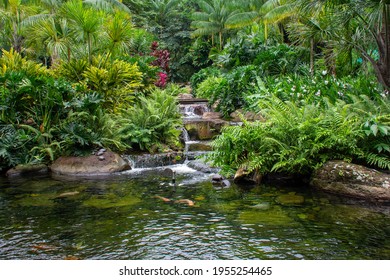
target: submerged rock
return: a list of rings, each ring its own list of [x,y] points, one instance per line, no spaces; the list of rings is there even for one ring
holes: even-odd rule
[[[262,175],[257,171],[249,172],[246,170],[242,168],[238,169],[234,177],[234,183],[241,185],[259,185],[262,179]]]
[[[310,184],[315,187],[324,191],[351,197],[374,201],[386,202],[390,201],[390,175],[379,171],[362,166],[342,161],[329,161],[313,174]]]
[[[286,206],[290,206],[299,205],[304,203],[304,197],[299,195],[293,194],[284,194],[286,195],[281,195],[276,198],[276,202],[277,202],[282,205]]]
[[[42,164],[27,164],[23,165],[18,165],[10,169],[6,172],[6,176],[10,177],[26,175],[35,174],[43,174],[47,173],[49,169],[48,168],[46,165]]]
[[[104,175],[112,173],[131,169],[128,163],[117,154],[109,151],[104,153],[104,159],[106,160],[102,160],[97,156],[93,155],[85,157],[61,157],[54,162],[50,167],[51,171],[58,174],[69,175]]]
[[[187,166],[198,171],[205,173],[218,173],[220,170],[220,168],[213,167],[206,163],[202,160],[198,159],[199,160],[195,160],[188,162]]]

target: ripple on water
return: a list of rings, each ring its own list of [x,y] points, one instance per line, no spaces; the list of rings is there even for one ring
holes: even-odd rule
[[[296,192],[305,197],[305,204],[300,207],[291,207],[277,204],[274,198],[292,191],[264,186],[253,191],[243,191],[237,188],[215,190],[204,175],[179,165],[176,169],[179,188],[172,194],[165,183],[170,180],[150,169],[151,180],[140,172],[140,176],[127,173],[103,180],[48,180],[46,187],[44,181],[36,181],[30,186],[25,180],[11,188],[0,188],[0,256],[4,259],[62,259],[69,254],[84,259],[347,259],[351,258],[390,259],[390,215],[378,214],[362,206],[332,203],[330,198],[323,199],[319,194]],[[175,197],[195,200],[195,207],[167,203],[153,199],[154,194],[163,196],[168,193]],[[34,200],[39,197],[48,198],[71,190],[81,192],[77,197],[68,198],[45,205]],[[33,244],[55,246],[56,250],[33,250]],[[138,202],[127,206],[125,201],[112,204],[125,197]],[[3,205],[13,205],[12,209]]]

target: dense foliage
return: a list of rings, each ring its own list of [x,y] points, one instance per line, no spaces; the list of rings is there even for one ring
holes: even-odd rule
[[[226,174],[231,174],[238,168],[244,168],[249,171],[258,170],[265,174],[271,172],[280,172],[307,175],[327,161],[333,159],[342,159],[348,161],[356,161],[386,169],[390,169],[390,105],[388,98],[373,100],[365,96],[350,96],[354,103],[348,103],[340,99],[333,103],[327,98],[323,98],[321,102],[310,102],[303,100],[298,103],[290,100],[285,102],[273,95],[257,102],[266,121],[253,123],[245,121],[242,126],[227,127],[222,135],[217,138],[213,143],[215,151],[208,155],[208,159],[223,167]]]
[[[230,174],[234,168],[258,169],[264,173],[278,171],[307,174],[329,159],[346,159],[389,170],[389,87],[390,5],[388,1],[270,0],[231,1],[227,0],[123,0],[84,0],[16,1],[0,0],[0,137],[0,169],[21,163],[49,161],[63,154],[84,154],[102,146],[119,151],[144,150],[153,152],[181,148],[178,139],[181,124],[175,97],[181,90],[169,82],[191,82],[193,96],[208,98],[213,106],[227,118],[238,109],[264,115],[265,122],[244,122],[243,126],[227,128],[214,142],[214,152],[208,157]]]

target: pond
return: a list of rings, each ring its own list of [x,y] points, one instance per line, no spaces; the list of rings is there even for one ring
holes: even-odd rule
[[[209,174],[198,172],[183,164],[160,168],[135,170],[108,177],[94,178],[39,176],[24,178],[0,178],[0,259],[140,259],[147,260],[170,259],[182,260],[193,259],[203,260],[214,259],[279,259],[390,259],[390,207],[368,205],[316,192],[306,187],[286,187],[263,185],[246,191],[234,185],[228,188],[216,187],[211,184]],[[172,185],[171,170],[176,171],[176,182]]]

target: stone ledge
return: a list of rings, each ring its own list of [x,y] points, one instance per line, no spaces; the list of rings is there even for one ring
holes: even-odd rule
[[[336,194],[373,201],[384,202],[390,202],[390,175],[379,171],[362,166],[342,161],[329,161],[313,174],[311,179],[310,184],[316,188],[324,191]]]
[[[85,176],[96,175],[105,175],[113,173],[127,170],[131,169],[128,163],[117,154],[109,151],[107,151],[100,155],[93,155],[85,157],[60,157],[49,167],[53,173],[64,175],[81,175]]]

